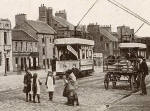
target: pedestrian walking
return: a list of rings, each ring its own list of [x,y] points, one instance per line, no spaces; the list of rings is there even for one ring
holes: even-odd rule
[[[38,103],[40,103],[40,85],[42,84],[37,73],[34,73],[33,76],[32,84],[33,98],[33,102],[36,103],[35,98],[37,95]]]
[[[68,78],[68,82],[69,96],[70,104],[74,106],[75,105],[79,106],[79,102],[77,92],[78,85],[77,82],[75,75],[73,72],[73,71],[69,74]]]
[[[53,99],[54,90],[55,86],[55,79],[52,72],[50,71],[48,71],[48,75],[47,76],[45,85],[47,86],[47,90],[49,95],[49,100],[52,101]]]
[[[57,59],[54,55],[52,61],[51,59],[51,64],[52,70],[54,77],[56,74],[56,63]]]
[[[24,82],[24,87],[23,91],[26,95],[26,102],[28,102],[28,98],[30,102],[31,100],[31,94],[28,93],[31,91],[31,84],[32,74],[28,71],[27,67],[25,71],[26,72],[24,76],[24,80],[23,84]]]
[[[71,71],[73,70],[69,70],[67,71],[66,72],[66,76],[64,77],[65,87],[63,94],[64,97],[67,97],[67,105],[73,105],[74,107],[76,101],[76,105],[80,105],[79,104],[77,93],[77,83],[76,78],[73,72]]]
[[[148,76],[148,67],[146,63],[146,61],[143,57],[139,57],[139,63],[140,61],[139,66],[139,68],[140,80],[141,95],[147,95],[146,85],[145,82],[145,78],[147,74]]]

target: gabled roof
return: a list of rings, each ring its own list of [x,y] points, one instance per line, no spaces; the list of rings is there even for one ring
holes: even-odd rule
[[[25,22],[29,25],[35,30],[39,33],[53,34],[57,33],[56,32],[54,29],[47,24],[41,21],[40,21],[26,20]]]
[[[116,41],[117,42],[119,40],[108,31],[102,28],[100,28],[100,33],[105,36],[110,40],[112,41]]]
[[[55,20],[59,23],[64,27],[69,27],[69,30],[74,30],[74,25],[70,23],[65,19],[61,17],[57,16],[53,17],[54,19]],[[79,27],[76,29],[80,31],[80,28]]]
[[[20,30],[15,29],[13,30],[12,31],[12,40],[16,41],[14,40],[19,41],[25,41],[38,42],[38,40],[33,37],[25,32],[26,31]]]

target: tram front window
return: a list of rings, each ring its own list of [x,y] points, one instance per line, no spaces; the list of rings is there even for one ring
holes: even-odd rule
[[[60,60],[77,60],[77,57],[76,56],[69,52],[65,52],[60,56]]]

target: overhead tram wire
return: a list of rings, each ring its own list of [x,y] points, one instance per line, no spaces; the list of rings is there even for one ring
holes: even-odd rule
[[[88,10],[81,19],[76,26],[76,29],[80,24],[81,22],[90,11],[95,5],[98,1],[99,0],[96,0],[94,3]]]
[[[80,20],[77,24],[78,25],[74,26],[74,36],[76,36],[76,32],[77,28],[80,24],[81,22],[90,11],[95,5],[98,1],[99,0],[96,0],[94,3],[87,11]]]
[[[128,8],[120,3],[114,0],[112,0],[121,6],[122,7],[134,14],[136,17],[137,18],[146,22],[150,25],[150,22],[145,19],[139,15]]]
[[[145,23],[150,26],[150,22],[143,18],[139,15],[129,9],[123,5],[118,2],[117,2],[114,0],[106,0],[108,1],[114,5],[120,8],[130,14],[137,18]]]
[[[136,34],[144,25],[144,23],[142,23],[142,25],[138,28],[134,34]]]

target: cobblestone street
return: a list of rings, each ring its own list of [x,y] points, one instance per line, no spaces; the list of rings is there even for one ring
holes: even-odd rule
[[[25,102],[25,94],[23,94],[22,89],[23,88],[19,88],[11,91],[6,91],[8,92],[2,91],[0,94],[0,111],[32,111],[30,110],[37,111],[103,111],[106,109],[106,105],[110,105],[119,100],[130,94],[131,92],[130,90],[126,89],[126,85],[125,87],[124,85],[122,89],[113,89],[105,90],[103,84],[103,80],[104,74],[96,71],[92,76],[87,77],[79,79],[79,87],[78,91],[80,106],[72,107],[74,106],[69,106],[65,105],[66,101],[66,98],[63,97],[62,94],[64,86],[63,87],[63,82],[62,80],[58,80],[56,81],[56,85],[53,102],[48,101],[48,95],[46,91],[46,88],[44,84],[45,83],[45,79],[42,79],[41,94],[41,103],[35,103]]]

